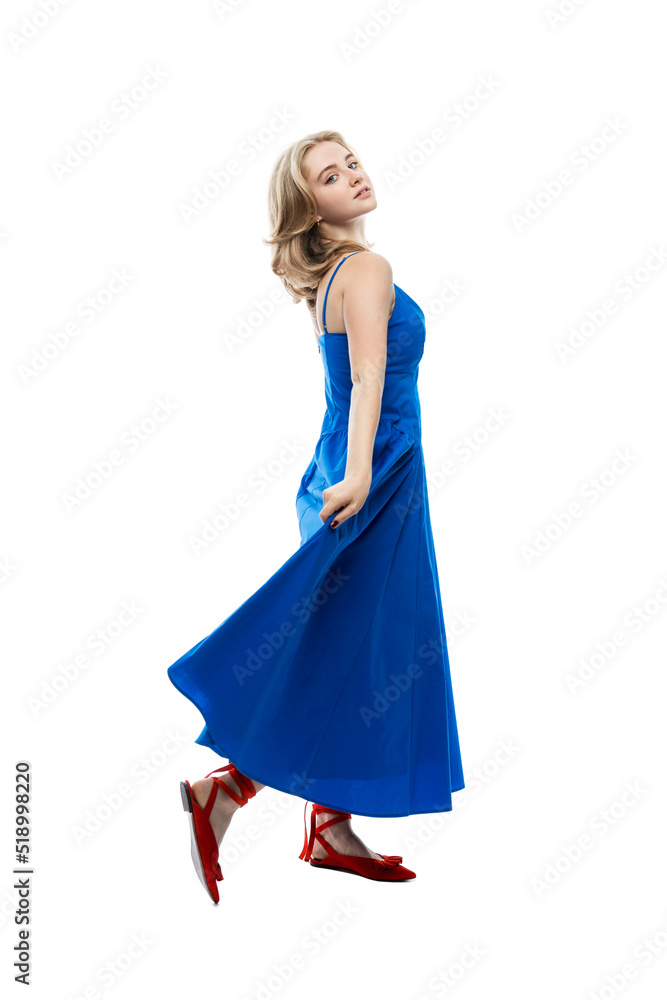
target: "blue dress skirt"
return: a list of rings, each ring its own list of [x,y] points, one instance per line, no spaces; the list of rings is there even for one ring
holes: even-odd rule
[[[463,789],[464,784],[421,441],[418,369],[425,342],[425,316],[418,304],[397,285],[395,303],[388,325],[385,382],[372,460],[372,484],[364,506],[334,529],[320,519],[324,489],[344,478],[351,386],[347,335],[325,332],[318,338],[325,375],[326,411],[314,454],[301,479],[295,501],[301,537],[299,548],[266,582],[219,625],[168,668],[169,681],[198,708],[206,724],[195,742],[210,748],[257,782],[332,808],[361,815],[388,817],[452,810],[452,792]]]

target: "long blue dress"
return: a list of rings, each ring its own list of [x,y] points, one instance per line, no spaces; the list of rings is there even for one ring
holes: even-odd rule
[[[344,478],[351,386],[347,334],[327,332],[324,320],[329,289],[342,258],[326,287],[319,344],[325,373],[326,411],[314,454],[301,479],[295,499],[301,538],[299,548],[264,584],[217,627],[168,668],[169,679],[199,710],[206,724],[195,742],[211,748],[258,782],[317,803],[354,814],[386,817],[452,810],[452,792],[463,789],[464,784],[425,474],[417,378],[425,341],[425,315],[417,303],[398,286],[387,333],[387,360],[381,410],[372,456],[372,484],[364,506],[334,529],[320,519],[324,488]]]

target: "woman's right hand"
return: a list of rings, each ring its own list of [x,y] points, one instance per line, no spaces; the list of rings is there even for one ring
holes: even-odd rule
[[[369,493],[372,480],[372,474],[353,473],[348,475],[342,480],[326,488],[323,492],[324,505],[319,515],[323,523],[327,520],[332,513],[338,512],[330,526],[333,528],[356,513],[361,509]]]

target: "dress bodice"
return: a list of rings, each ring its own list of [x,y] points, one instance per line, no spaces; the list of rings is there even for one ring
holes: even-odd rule
[[[386,419],[415,438],[420,437],[420,408],[417,385],[420,360],[423,354],[426,330],[424,313],[417,303],[398,285],[394,285],[396,296],[394,308],[388,322],[387,335],[387,356],[380,419]],[[325,392],[327,409],[321,431],[347,427],[352,386],[347,334],[326,332],[318,338],[325,374]]]

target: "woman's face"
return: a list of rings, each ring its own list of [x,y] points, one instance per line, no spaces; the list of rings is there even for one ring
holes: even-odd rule
[[[367,174],[351,153],[337,142],[327,140],[317,144],[309,150],[304,158],[303,167],[304,176],[317,201],[318,213],[322,220],[332,224],[349,222],[368,213],[377,207],[376,197]]]

